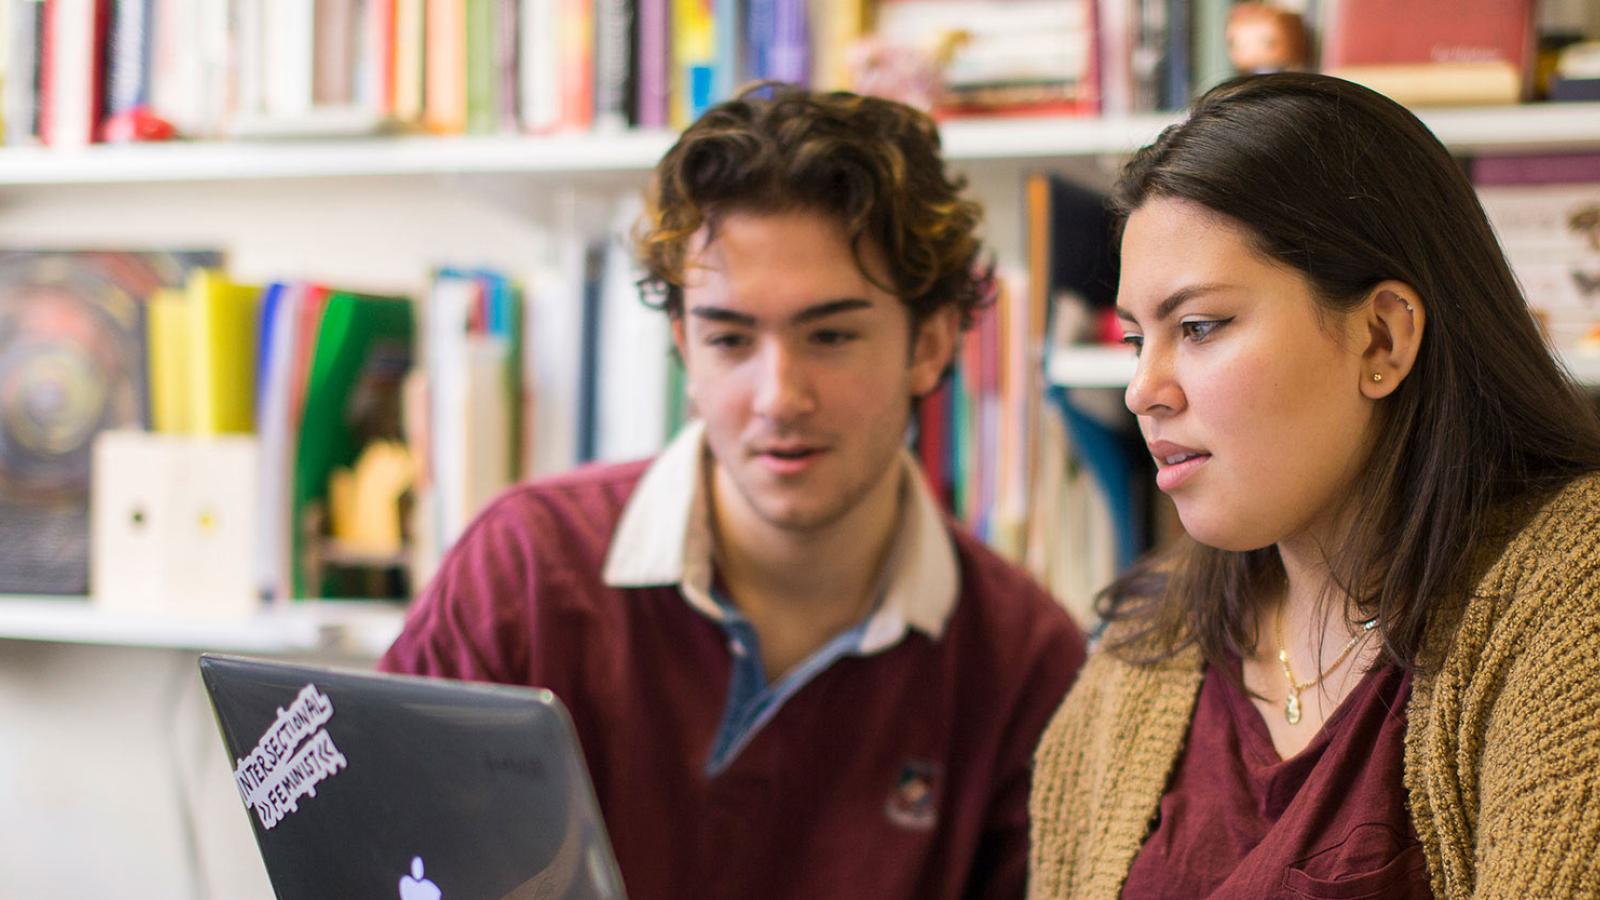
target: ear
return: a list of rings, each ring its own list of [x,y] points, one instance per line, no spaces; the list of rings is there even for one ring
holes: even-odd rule
[[[910,386],[913,397],[920,397],[930,392],[937,386],[955,351],[961,332],[959,311],[954,305],[945,305],[924,318],[914,336],[910,367],[911,373]]]
[[[1395,280],[1385,280],[1370,291],[1360,314],[1365,330],[1365,344],[1362,354],[1362,393],[1370,399],[1376,400],[1389,396],[1410,373],[1417,360],[1426,321],[1424,303],[1417,291],[1408,284]]]

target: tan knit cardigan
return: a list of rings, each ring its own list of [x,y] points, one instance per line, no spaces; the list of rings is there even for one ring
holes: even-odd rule
[[[1435,897],[1523,898],[1600,897],[1600,475],[1578,479],[1534,512],[1503,545],[1467,602],[1429,622],[1429,646],[1446,648],[1438,668],[1414,676],[1405,744],[1404,776],[1412,819],[1423,846]],[[1191,650],[1156,666],[1133,666],[1102,652],[1092,656],[1040,742],[1033,780],[1030,898],[1114,898],[1119,894],[1180,755],[1202,678],[1203,661]]]

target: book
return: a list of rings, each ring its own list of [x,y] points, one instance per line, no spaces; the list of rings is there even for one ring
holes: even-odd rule
[[[392,89],[393,116],[399,121],[413,124],[422,122],[424,108],[424,61],[425,51],[424,8],[425,0],[395,0],[394,13]]]
[[[1109,92],[1119,83],[1126,95],[1128,78],[1117,81],[1096,70],[1095,42],[1113,39],[1102,23],[1097,35],[1094,0],[894,0],[878,5],[875,35],[886,46],[913,50],[930,57],[949,56],[943,65],[941,95],[936,99],[935,112],[943,115],[991,112],[1035,112],[1047,109],[1065,114],[1091,113],[1102,89]],[[1116,33],[1128,37],[1126,26]]]
[[[312,106],[347,106],[354,103],[357,52],[360,30],[358,19],[357,0],[315,0],[313,38]]]
[[[188,376],[193,390],[188,420],[192,433],[207,435],[253,432],[260,288],[233,283],[219,269],[207,268],[193,271],[186,286],[189,322],[189,349]]]
[[[594,28],[593,127],[598,130],[621,130],[629,125],[635,103],[635,63],[633,49],[636,45],[636,21],[631,0],[597,0],[594,7]]]
[[[190,367],[190,332],[192,327],[188,299],[183,290],[174,288],[161,288],[152,293],[147,303],[150,404],[150,427],[155,432],[171,434],[187,434],[192,432],[192,377]]]
[[[6,41],[7,61],[0,93],[3,97],[4,143],[8,146],[22,146],[36,143],[39,138],[38,103],[40,80],[40,53],[43,37],[43,0],[4,0],[8,15]]]
[[[321,579],[320,550],[312,536],[327,531],[326,503],[329,479],[336,468],[353,466],[362,448],[373,439],[398,439],[401,435],[399,416],[400,385],[412,361],[413,310],[410,299],[362,295],[334,290],[327,295],[315,338],[295,452],[291,514],[292,555],[295,597],[326,596]]]
[[[557,0],[557,19],[559,32],[558,79],[558,115],[557,128],[564,131],[585,131],[592,126],[595,109],[595,6],[593,0]]]
[[[495,5],[499,0],[465,0],[465,75],[466,107],[465,132],[473,134],[489,134],[495,130],[498,104],[498,86],[496,77],[494,51]]]
[[[190,268],[220,262],[217,253],[22,251],[0,251],[0,593],[83,594],[88,588],[89,494],[92,447],[98,434],[111,428],[145,428],[149,422],[146,350],[146,303],[159,289],[180,286]]]
[[[96,140],[104,109],[104,46],[109,23],[109,0],[44,0],[44,29],[41,53],[40,108],[42,141],[56,149],[81,148]]]
[[[315,105],[316,41],[316,17],[314,0],[267,0],[265,7],[264,34],[265,41],[263,82],[266,111],[273,116],[292,117],[304,116]],[[173,39],[173,46],[167,51],[183,58],[193,46],[183,43],[180,35]]]
[[[1545,154],[1477,159],[1471,163],[1471,174],[1484,209],[1529,306],[1553,347],[1569,355],[1600,355],[1600,154]]]
[[[290,282],[276,282],[264,289],[261,309],[256,408],[256,428],[259,449],[257,481],[260,488],[254,587],[260,599],[271,602],[289,600],[292,588],[291,534],[295,432],[299,417],[290,407],[293,362],[296,354],[296,323],[305,286]]]
[[[1534,46],[1534,5],[1532,0],[1340,0],[1331,10],[1323,33],[1321,65],[1324,72],[1368,85],[1402,103],[1420,105],[1515,103],[1526,94]]]
[[[106,111],[107,117],[128,113],[149,103],[150,85],[151,19],[155,0],[114,0],[109,44],[106,48],[107,62]]]
[[[671,38],[671,73],[669,123],[673,128],[683,128],[690,124],[710,105],[715,81],[714,77],[716,34],[712,0],[672,0],[670,34]]]
[[[635,123],[640,128],[664,128],[668,123],[670,92],[670,32],[668,24],[668,0],[637,0],[636,13],[637,28],[635,57],[636,63],[636,100]]]
[[[853,82],[850,70],[849,52],[868,33],[869,7],[867,0],[825,0],[811,5],[812,15],[809,31],[816,38],[811,68],[812,86],[819,90],[850,90]],[[770,4],[772,0],[751,0],[748,45],[753,48],[760,39],[756,33],[755,9],[758,3]]]
[[[560,123],[561,109],[562,47],[560,4],[564,0],[523,0],[518,27],[519,95],[518,99],[522,125],[526,130],[536,133],[547,133],[556,129]]]
[[[467,63],[467,15],[466,0],[427,0],[425,15],[423,74],[424,78],[424,123],[427,130],[439,134],[460,134],[466,129],[468,112]]]

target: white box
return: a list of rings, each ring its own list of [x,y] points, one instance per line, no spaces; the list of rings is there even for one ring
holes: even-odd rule
[[[208,618],[242,617],[258,611],[261,604],[254,585],[259,495],[256,439],[252,436],[193,437],[133,431],[102,432],[94,447],[91,489],[90,588],[94,604],[108,610]]]

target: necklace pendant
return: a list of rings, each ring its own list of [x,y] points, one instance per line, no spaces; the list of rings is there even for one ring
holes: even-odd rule
[[[1288,695],[1285,702],[1285,714],[1288,723],[1292,725],[1298,725],[1302,718],[1301,707],[1298,692],[1292,691]]]

